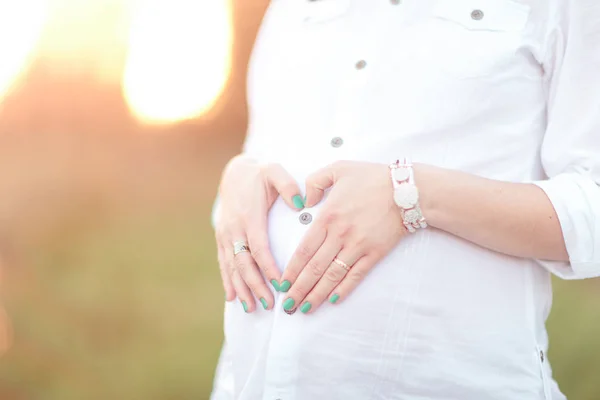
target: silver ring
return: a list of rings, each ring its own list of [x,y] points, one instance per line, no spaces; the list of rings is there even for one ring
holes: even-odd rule
[[[346,270],[348,272],[350,271],[351,267],[349,267],[346,263],[339,259],[340,258],[335,257],[333,261],[335,263],[339,266]]]
[[[250,249],[247,242],[243,241],[237,241],[233,243],[233,250],[234,256],[242,252],[250,252]]]

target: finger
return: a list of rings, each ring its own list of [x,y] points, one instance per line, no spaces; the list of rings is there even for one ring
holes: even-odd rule
[[[220,272],[225,293],[225,297],[226,301],[231,301],[235,299],[236,294],[229,273],[229,269],[226,263],[226,259],[225,257],[223,245],[217,244],[218,255],[218,260]]]
[[[245,251],[233,256],[234,267],[251,291],[259,300],[264,309],[271,309],[274,303],[274,299],[271,290],[266,285],[264,277],[261,274],[257,265],[250,252]],[[235,241],[243,240],[244,235],[238,234],[232,237],[236,238]]]
[[[238,271],[234,268],[232,268],[232,282],[234,286],[240,302],[243,309],[246,313],[251,313],[256,310],[256,306],[253,295],[241,276]]]
[[[224,245],[224,253],[226,260],[227,267],[229,268],[229,275],[231,278],[232,284],[243,309],[247,313],[251,313],[256,309],[255,304],[254,297],[246,284],[237,270],[234,262],[233,247],[232,245]]]
[[[288,206],[294,209],[299,210],[303,209],[305,206],[303,198],[302,198],[300,189],[295,179],[279,164],[269,164],[265,169],[265,174],[269,185],[276,190],[276,191],[282,198]]]
[[[375,257],[365,256],[358,260],[342,280],[340,284],[335,288],[332,291],[328,299],[331,304],[338,304],[345,300],[349,295],[364,279],[376,263],[377,261]]]
[[[306,180],[306,199],[305,203],[306,207],[311,207],[319,203],[324,198],[325,190],[334,185],[335,180],[334,167],[330,165],[315,172],[308,176]]]
[[[279,283],[281,279],[281,271],[277,265],[270,249],[267,231],[267,220],[266,215],[262,216],[252,217],[248,222],[247,236],[251,254],[258,267],[268,282],[270,282],[276,291],[279,291]]]
[[[280,292],[287,292],[300,274],[304,268],[314,256],[325,241],[327,233],[324,226],[315,221],[306,233],[298,246],[294,252],[291,259],[285,268],[280,285]]]
[[[332,237],[326,239],[324,243],[319,249],[315,255],[302,270],[297,279],[293,282],[287,298],[283,302],[284,310],[290,310],[300,305],[305,298],[320,280],[332,261],[342,248],[342,244],[340,240],[336,240],[332,234]],[[301,311],[305,313],[309,311],[312,303],[304,302],[301,307]]]
[[[267,287],[263,277],[260,273],[258,267],[249,252],[243,252],[234,257],[235,270],[237,271],[250,290],[259,300],[264,309],[271,309],[274,303],[274,299],[271,290]]]
[[[336,258],[339,262],[332,261],[320,280],[316,284],[300,305],[301,312],[305,313],[312,313],[327,300],[330,295],[343,280],[356,262],[361,257],[357,252],[350,249],[342,249],[339,253]]]

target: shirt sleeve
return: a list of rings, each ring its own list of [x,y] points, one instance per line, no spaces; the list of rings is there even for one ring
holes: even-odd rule
[[[543,65],[546,75],[548,124],[541,151],[542,164],[549,179],[535,182],[548,196],[558,216],[570,262],[558,262],[540,261],[546,268],[563,279],[580,279],[600,276],[600,0],[556,0],[551,11],[549,28],[547,34]]]
[[[212,207],[211,216],[211,225],[213,229],[213,231],[216,227],[220,204],[220,198],[219,194],[217,194],[214,199]]]

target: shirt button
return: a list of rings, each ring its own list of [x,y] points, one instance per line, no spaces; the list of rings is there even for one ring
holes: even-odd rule
[[[543,363],[545,359],[544,353],[541,349],[540,352],[540,359],[542,363]]]
[[[311,214],[307,212],[303,212],[299,217],[299,221],[304,225],[309,225],[312,220],[312,216]]]
[[[401,2],[401,0],[390,0],[391,4],[394,5],[399,5]]]
[[[483,11],[476,9],[478,10],[473,10],[471,14],[471,18],[474,20],[479,20],[483,19],[484,15]]]
[[[356,69],[361,70],[365,68],[367,64],[365,60],[360,60],[355,64]]]
[[[343,139],[340,137],[335,137],[333,138],[332,138],[330,143],[332,147],[337,148],[341,147],[343,144]]]

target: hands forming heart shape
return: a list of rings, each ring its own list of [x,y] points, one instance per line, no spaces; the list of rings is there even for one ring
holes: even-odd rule
[[[264,309],[272,309],[275,302],[271,291],[267,286],[265,279],[279,292],[288,292],[282,307],[291,314],[298,309],[304,313],[312,313],[327,300],[333,304],[343,301],[381,259],[407,234],[398,208],[394,202],[388,166],[383,164],[349,161],[338,161],[311,174],[306,181],[306,199],[301,199],[299,186],[289,173],[279,164],[263,164],[243,156],[237,156],[229,162],[223,173],[219,193],[221,202],[215,227],[219,264],[227,302],[238,298],[246,312],[251,313],[256,309],[255,297],[259,299]],[[270,251],[267,230],[268,211],[279,195],[294,210],[312,207],[323,200],[326,189],[330,189],[321,212],[313,222],[298,246],[282,275]],[[242,251],[234,255],[235,242],[248,242],[249,251]]]

